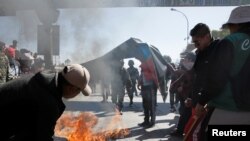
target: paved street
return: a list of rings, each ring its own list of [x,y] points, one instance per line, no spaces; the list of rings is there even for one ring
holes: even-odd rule
[[[124,138],[118,139],[116,140],[123,141],[132,141],[137,140],[144,141],[181,141],[182,138],[173,137],[169,136],[170,131],[174,128],[180,115],[169,112],[169,100],[167,97],[167,103],[164,103],[160,94],[158,94],[157,97],[158,104],[157,109],[156,125],[154,127],[146,129],[138,126],[138,122],[139,123],[143,122],[143,115],[142,100],[141,96],[135,97],[134,99],[134,103],[133,107],[129,107],[129,99],[127,95],[125,96],[124,103],[123,115],[121,115],[123,128],[129,128],[130,132],[129,136]],[[114,115],[114,104],[111,103],[110,96],[107,103],[102,103],[102,96],[98,93],[93,93],[91,96],[87,97],[81,95],[69,101],[66,101],[67,108],[65,109],[68,111],[85,111],[92,112],[99,118],[98,123],[95,128],[97,130],[102,128]]]

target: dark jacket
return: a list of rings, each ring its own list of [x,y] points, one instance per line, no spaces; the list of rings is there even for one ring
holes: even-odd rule
[[[132,66],[132,67],[127,68],[127,72],[129,73],[131,80],[134,84],[135,83],[137,82],[135,81],[139,79],[139,73],[138,69]]]
[[[229,79],[230,67],[232,62],[233,54],[233,48],[232,43],[228,42],[228,41],[223,39],[217,42],[213,42],[207,49],[202,52],[197,54],[197,58],[194,67],[196,73],[196,77],[195,82],[193,94],[195,101],[202,105],[204,105],[208,102],[213,98],[219,95],[220,92],[222,91]]]
[[[210,73],[209,74],[209,69],[212,64],[211,61],[212,60],[216,50],[216,45],[218,44],[219,40],[215,40],[211,42],[211,43],[208,47],[201,51],[197,52],[196,60],[193,68],[195,73],[194,83],[193,88],[192,95],[191,97],[193,101],[193,103],[194,107],[199,100],[200,102],[201,96],[201,94],[203,98],[206,94],[207,96],[207,90],[205,90]],[[205,104],[207,101],[202,102],[202,104]],[[211,91],[213,91],[212,89]]]
[[[180,79],[182,78],[185,72],[186,71],[181,68],[178,68],[177,70],[172,73],[171,77],[170,90],[169,89],[170,93],[176,93],[178,88],[179,86],[180,88],[181,82],[180,84],[181,80]]]
[[[189,97],[192,91],[194,80],[194,71],[192,70],[187,70],[183,75],[183,77],[178,81],[180,81],[179,84],[180,82],[180,87],[182,87],[182,90],[179,92],[178,93],[180,98],[184,99],[184,100]]]
[[[9,140],[10,137],[14,141],[53,141],[52,137],[54,134],[54,128],[56,124],[57,119],[61,116],[65,108],[65,106],[62,101],[62,87],[60,83],[58,85],[58,74],[56,73],[49,74],[41,73],[36,73],[38,74],[28,76],[10,81],[4,85],[0,86],[0,107],[1,111],[0,122],[0,128],[2,128],[0,135],[1,140]]]

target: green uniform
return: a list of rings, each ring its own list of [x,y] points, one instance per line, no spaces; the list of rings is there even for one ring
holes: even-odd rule
[[[6,82],[7,80],[8,82],[8,74],[9,62],[7,57],[4,53],[0,53],[0,85]]]

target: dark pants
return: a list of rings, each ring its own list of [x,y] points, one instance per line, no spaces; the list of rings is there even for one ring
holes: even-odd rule
[[[121,111],[123,107],[123,103],[125,94],[125,88],[119,87],[114,87],[116,88],[112,88],[112,103],[116,104],[118,108],[119,111]]]
[[[151,123],[154,124],[156,119],[156,90],[157,90],[155,86],[143,86],[141,91],[142,93],[143,102],[144,114],[145,118],[144,116],[144,122],[145,122],[149,123],[149,119]]]
[[[170,108],[175,108],[175,106],[173,106],[179,102],[178,94],[175,92],[170,92]]]
[[[9,60],[10,69],[11,67],[14,71],[14,74],[12,75],[16,75],[14,76],[18,75],[18,66],[15,59],[13,58],[8,58]]]
[[[106,102],[108,98],[108,97],[110,94],[110,89],[109,85],[102,85],[102,90],[103,102]]]
[[[130,89],[127,88],[127,92],[130,100],[130,104],[134,103],[133,102],[134,92],[136,96],[138,95],[137,92],[136,85],[136,81],[132,81],[132,88]]]
[[[184,101],[185,101],[184,99],[180,99],[180,106],[179,110],[180,118],[179,117],[177,128],[178,132],[183,133],[185,126],[187,123],[192,114],[192,107],[186,107]]]
[[[159,84],[159,89],[161,94],[164,101],[164,103],[166,99],[168,94],[167,90],[166,81],[165,80],[163,81]],[[157,101],[156,102],[157,104]]]
[[[131,91],[133,95],[134,92],[136,97],[138,94],[136,87],[136,81],[134,80],[132,80],[132,86]]]

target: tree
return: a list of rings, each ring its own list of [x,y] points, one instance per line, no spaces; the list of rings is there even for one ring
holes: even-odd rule
[[[216,39],[221,39],[230,34],[229,31],[230,30],[224,29],[220,30],[212,30],[212,36]]]

